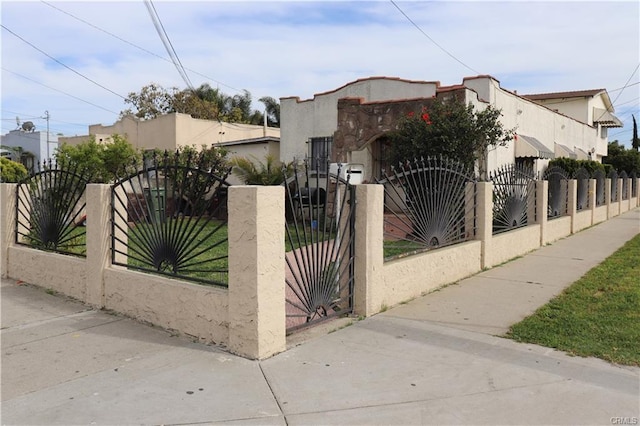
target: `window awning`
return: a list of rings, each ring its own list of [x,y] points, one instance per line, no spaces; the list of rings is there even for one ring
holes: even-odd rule
[[[564,145],[555,142],[555,146],[554,153],[556,157],[567,157],[573,159],[577,159],[577,154],[568,147]]]
[[[575,151],[577,155],[577,159],[580,160],[589,160],[590,158],[588,153],[580,148],[576,147],[575,146]]]
[[[532,158],[551,159],[555,158],[554,153],[537,139],[533,137],[518,134],[515,143],[515,158]]]
[[[593,107],[593,120],[594,124],[599,124],[604,127],[623,127],[623,123],[616,117],[612,114],[606,110]]]

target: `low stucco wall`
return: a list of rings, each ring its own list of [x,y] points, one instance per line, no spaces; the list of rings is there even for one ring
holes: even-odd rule
[[[595,224],[602,222],[607,220],[608,209],[608,205],[601,205],[603,206],[596,207],[593,212],[593,216],[592,223]]]
[[[150,274],[114,268],[107,268],[104,275],[105,307],[143,321],[149,322],[164,328],[174,330],[196,337],[202,341],[225,344],[229,341],[228,320],[228,291],[221,288],[192,284]]]
[[[487,249],[485,253],[485,267],[492,267],[534,250],[540,246],[540,224],[534,224],[528,226],[492,236],[490,241],[487,245]]]
[[[379,301],[380,306],[384,305],[391,306],[423,294],[446,284],[452,283],[481,271],[481,241],[471,241],[444,248],[390,261],[384,263],[382,270],[383,279],[381,284],[384,289],[378,293],[384,299]]]
[[[544,234],[542,244],[547,244],[562,238],[569,236],[571,233],[571,216],[565,216],[547,221],[544,230]]]
[[[46,252],[22,246],[10,246],[8,249],[7,276],[13,279],[35,284],[64,294],[80,300],[84,301],[86,292],[86,259],[63,254]]]
[[[618,202],[612,202],[608,207],[608,218],[611,218],[620,214],[620,203]]]
[[[591,226],[592,222],[592,212],[589,210],[584,210],[576,213],[573,219],[572,232],[574,233]]]

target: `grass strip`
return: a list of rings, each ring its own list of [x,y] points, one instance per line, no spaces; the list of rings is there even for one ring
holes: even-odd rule
[[[596,357],[618,364],[640,366],[640,235],[637,235],[599,265],[592,269],[580,279],[529,317],[511,327],[506,337],[518,341],[536,344],[564,351],[571,355]]]

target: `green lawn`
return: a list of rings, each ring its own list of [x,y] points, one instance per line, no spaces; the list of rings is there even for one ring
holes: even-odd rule
[[[506,337],[523,342],[532,343],[558,349],[573,355],[597,357],[614,363],[640,366],[640,235],[637,235],[620,249],[547,304],[539,309],[531,316],[519,323],[512,326]]]

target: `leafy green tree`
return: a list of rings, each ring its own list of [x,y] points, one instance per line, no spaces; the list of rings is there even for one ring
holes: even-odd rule
[[[233,173],[237,174],[247,185],[280,185],[289,177],[293,174],[293,162],[283,166],[282,162],[277,161],[273,155],[265,155],[265,162],[254,161],[246,157],[236,157],[231,160],[233,168]]]
[[[624,171],[628,174],[635,172],[636,174],[640,174],[640,152],[634,149],[627,149],[616,140],[614,140],[608,144],[608,155],[603,158],[603,163],[610,165],[617,171],[620,172]]]
[[[16,183],[22,180],[27,177],[28,173],[26,168],[21,164],[17,162],[7,159],[9,158],[0,157],[0,182],[9,183]]]
[[[107,183],[111,182],[127,168],[127,172],[140,165],[141,155],[124,137],[114,134],[110,143],[100,144],[95,141],[95,137],[93,134],[88,141],[77,145],[64,144],[59,147],[55,155],[57,163],[63,166],[76,166],[81,170],[92,176],[91,181],[95,183]]]
[[[550,160],[548,167],[557,166],[561,168],[566,171],[569,176],[573,176],[579,168],[584,168],[592,177],[596,170],[606,171],[603,164],[596,161],[590,160],[578,160],[566,157],[556,158],[557,159]]]
[[[122,111],[119,116],[133,115],[141,119],[146,120],[155,118],[161,115],[167,114],[175,111],[174,106],[174,101],[175,95],[178,90],[177,88],[167,89],[155,83],[151,83],[143,87],[139,93],[134,92],[130,92],[125,100],[125,104],[129,104],[133,107]]]
[[[387,161],[391,164],[403,164],[416,158],[432,156],[441,156],[456,159],[471,169],[478,163],[481,179],[486,179],[486,155],[491,147],[504,146],[513,138],[516,129],[505,129],[500,121],[501,111],[490,106],[482,111],[476,111],[472,104],[465,105],[459,101],[444,102],[436,98],[428,107],[424,106],[420,112],[412,112],[400,120],[396,131],[390,133],[391,147]]]

